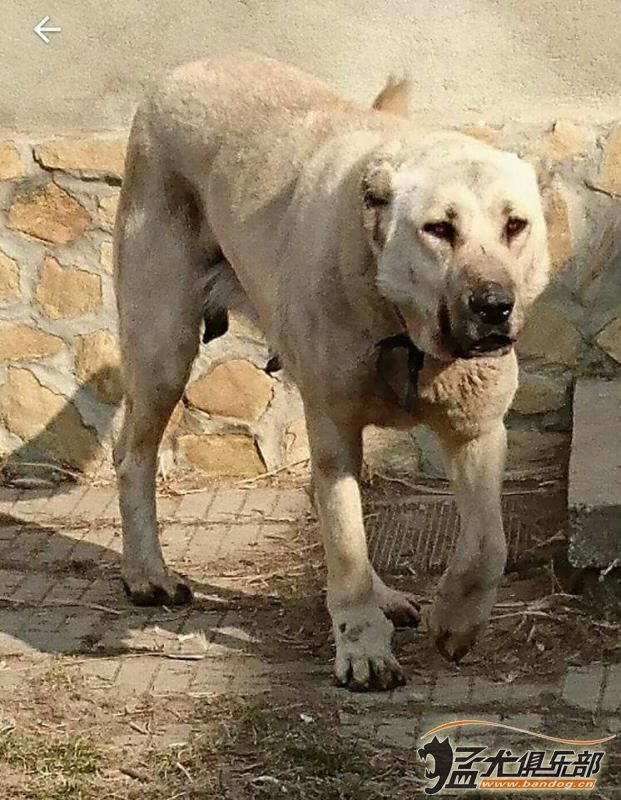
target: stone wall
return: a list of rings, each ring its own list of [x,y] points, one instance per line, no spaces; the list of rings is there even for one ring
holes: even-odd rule
[[[120,386],[112,280],[111,235],[123,169],[124,133],[41,139],[23,137],[0,142],[0,450],[9,461],[57,461],[66,467],[91,473],[110,467],[110,440],[119,421]],[[555,279],[530,318],[520,342],[522,382],[508,421],[511,429],[510,466],[521,469],[563,457],[570,428],[571,381],[579,374],[611,374],[621,369],[621,126],[592,127],[561,120],[550,126],[468,128],[468,133],[531,158],[552,175],[550,244]],[[251,477],[307,457],[301,403],[294,389],[264,372],[269,353],[259,333],[235,319],[227,335],[201,348],[185,396],[174,414],[166,434],[161,463],[166,474],[190,466],[207,475]],[[367,441],[378,470],[401,472],[441,470],[436,446],[424,429],[411,434],[367,432]]]

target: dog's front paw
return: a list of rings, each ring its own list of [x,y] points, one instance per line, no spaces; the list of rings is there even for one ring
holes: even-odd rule
[[[439,651],[447,660],[457,663],[468,653],[487,624],[496,598],[496,590],[483,588],[461,576],[457,579],[443,579],[430,613],[429,622],[429,630]]]
[[[193,597],[191,588],[174,573],[164,567],[154,570],[138,569],[124,566],[122,572],[123,585],[130,600],[135,606],[179,606],[191,603]]]
[[[335,673],[338,684],[354,691],[383,691],[390,690],[405,683],[403,672],[391,649],[393,626],[377,606],[363,606],[346,609],[333,615],[336,649]]]

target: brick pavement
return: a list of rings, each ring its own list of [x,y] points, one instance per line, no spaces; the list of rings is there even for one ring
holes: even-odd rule
[[[323,695],[343,696],[343,692],[331,686],[328,666],[302,660],[274,663],[263,657],[255,645],[262,632],[254,629],[242,610],[223,610],[222,597],[242,593],[235,578],[218,575],[218,563],[230,564],[294,539],[311,510],[304,490],[220,487],[160,500],[161,536],[166,559],[199,584],[198,602],[189,609],[136,609],[129,605],[121,593],[118,566],[120,547],[119,514],[113,489],[79,485],[54,493],[0,488],[0,691],[18,687],[25,671],[41,669],[59,657],[96,686],[129,696],[187,693],[197,695],[268,693],[275,683],[310,682]],[[359,713],[342,720],[343,729],[372,730],[381,740],[407,742],[457,712],[505,721],[523,728],[541,728],[541,707],[565,708],[570,716],[589,712],[599,733],[618,729],[621,712],[621,670],[619,665],[593,664],[585,668],[570,668],[560,681],[498,684],[481,677],[445,673],[435,680],[432,674],[389,695],[357,697]]]

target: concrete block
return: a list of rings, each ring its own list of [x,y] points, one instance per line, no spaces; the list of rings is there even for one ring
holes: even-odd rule
[[[570,561],[577,567],[606,567],[616,559],[621,559],[621,380],[581,379],[577,382],[574,394],[574,409],[568,492],[568,501],[571,532],[569,554]]]

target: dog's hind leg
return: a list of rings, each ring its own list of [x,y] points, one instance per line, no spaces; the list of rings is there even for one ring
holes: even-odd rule
[[[123,533],[122,576],[128,593],[134,603],[141,605],[185,603],[191,600],[191,590],[166,567],[158,538],[156,512],[155,483],[158,447],[168,420],[184,389],[199,343],[199,332],[204,300],[204,248],[199,244],[197,211],[190,196],[171,188],[171,177],[161,178],[159,162],[152,155],[148,160],[134,143],[135,151],[130,153],[115,234],[115,279],[119,317],[121,356],[125,393],[124,422],[114,451]]]

